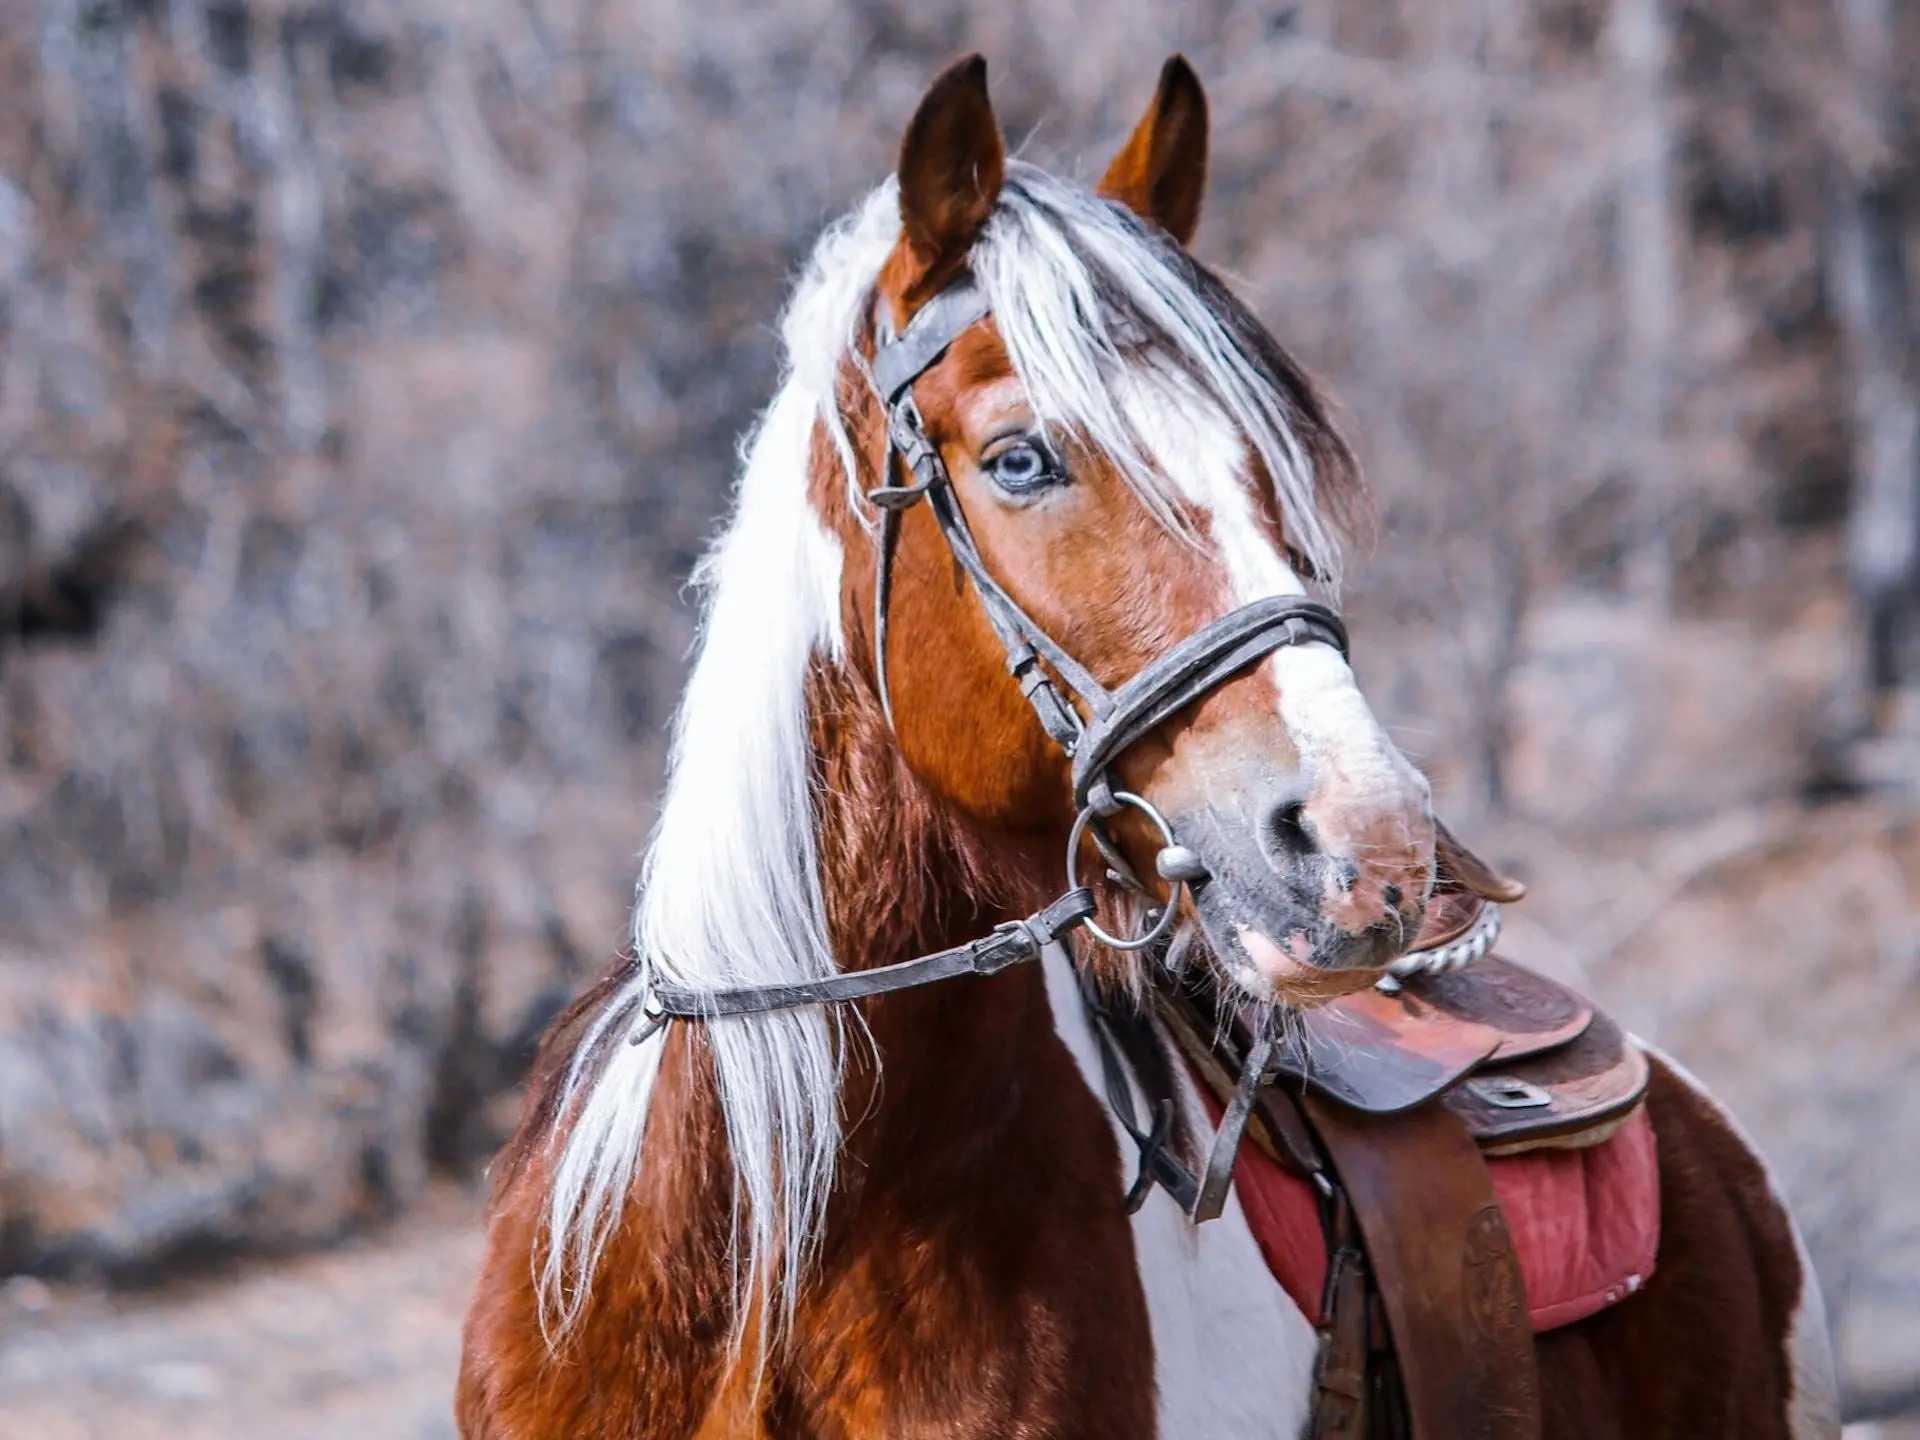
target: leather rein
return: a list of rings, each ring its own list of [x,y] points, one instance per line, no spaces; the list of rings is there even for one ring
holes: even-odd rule
[[[964,332],[989,315],[988,301],[968,276],[925,303],[899,336],[880,340],[870,368],[874,386],[888,414],[888,480],[866,496],[880,513],[874,606],[876,683],[888,724],[894,723],[886,670],[891,571],[903,512],[926,501],[954,559],[966,575],[1006,656],[1007,666],[1046,732],[1070,759],[1076,817],[1066,852],[1067,888],[1057,900],[972,942],[891,965],[784,984],[702,991],[655,982],[629,1041],[640,1044],[672,1020],[699,1021],[813,1005],[846,1003],[968,974],[989,975],[1040,956],[1046,945],[1083,927],[1112,948],[1141,951],[1168,939],[1184,885],[1206,875],[1193,851],[1179,844],[1168,821],[1146,799],[1114,787],[1109,769],[1122,753],[1184,708],[1281,647],[1322,643],[1348,655],[1348,634],[1335,610],[1306,597],[1269,597],[1237,608],[1184,638],[1115,690],[1107,688],[1045,632],[988,570],[978,550],[944,460],[925,428],[912,388]],[[1192,1176],[1170,1150],[1171,1106],[1163,1102],[1144,1129],[1136,1119],[1129,1088],[1109,1031],[1113,1020],[1082,984],[1095,1024],[1110,1103],[1141,1151],[1139,1177],[1129,1193],[1127,1209],[1138,1209],[1153,1182],[1162,1184],[1196,1223],[1215,1218],[1224,1204],[1237,1150],[1274,1057],[1273,1039],[1262,1033],[1247,1046],[1238,1084],[1210,1147],[1203,1174]],[[1101,823],[1126,806],[1141,811],[1162,835],[1155,869],[1172,887],[1166,904],[1149,910],[1146,931],[1132,938],[1109,935],[1094,922],[1094,893],[1077,881],[1081,837],[1092,837],[1114,880],[1139,894],[1149,894]]]

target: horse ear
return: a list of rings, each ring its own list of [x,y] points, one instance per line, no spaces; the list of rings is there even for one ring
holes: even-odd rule
[[[984,59],[976,54],[953,65],[936,79],[921,102],[903,137],[898,167],[905,272],[896,275],[899,297],[910,311],[943,288],[965,264],[966,257],[990,218],[1005,177],[1005,146],[989,100]]]
[[[1208,112],[1205,94],[1198,77],[1183,56],[1175,55],[1164,64],[1155,98],[1097,187],[1100,194],[1124,204],[1145,219],[1169,232],[1183,247],[1190,243],[1197,227],[1206,180],[1208,147]]]

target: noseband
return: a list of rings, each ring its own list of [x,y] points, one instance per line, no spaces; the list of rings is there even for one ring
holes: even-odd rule
[[[1168,822],[1144,798],[1114,788],[1110,768],[1124,751],[1189,706],[1280,647],[1319,643],[1348,655],[1347,629],[1331,607],[1303,597],[1269,597],[1238,608],[1185,637],[1116,689],[1108,689],[1045,632],[987,569],[971,533],[945,461],[929,436],[912,392],[914,383],[941,359],[961,334],[989,315],[988,301],[968,277],[926,302],[900,335],[878,344],[870,371],[887,413],[889,481],[904,469],[906,483],[881,485],[867,494],[881,514],[874,605],[874,662],[877,690],[890,727],[893,723],[887,664],[890,583],[902,512],[926,500],[954,559],[966,575],[1006,656],[1006,663],[1042,726],[1069,759],[1076,816],[1067,856],[1067,891],[1047,907],[975,941],[897,964],[788,984],[696,991],[656,982],[631,1041],[641,1043],[672,1019],[700,1020],[821,1004],[845,1003],[966,974],[990,974],[1040,955],[1046,944],[1083,926],[1115,949],[1142,949],[1160,942],[1170,930],[1184,884],[1205,874],[1192,852],[1179,845]],[[1143,1202],[1149,1179],[1163,1183],[1197,1222],[1219,1214],[1252,1101],[1272,1053],[1264,1038],[1251,1047],[1236,1095],[1214,1139],[1203,1176],[1189,1176],[1166,1147],[1168,1115],[1159,1115],[1149,1131],[1135,1127],[1130,1097],[1122,1117],[1142,1149],[1140,1178],[1129,1197],[1129,1210]],[[1144,934],[1129,940],[1109,935],[1093,923],[1093,892],[1076,881],[1079,837],[1090,834],[1117,882],[1148,894],[1101,822],[1128,806],[1141,810],[1159,829],[1163,843],[1156,868],[1173,889]],[[1112,1092],[1117,1062],[1103,1029],[1096,1026]]]

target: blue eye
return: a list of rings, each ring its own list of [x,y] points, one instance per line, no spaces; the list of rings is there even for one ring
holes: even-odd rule
[[[1052,457],[1036,443],[1018,442],[999,452],[986,462],[986,470],[997,486],[1011,496],[1028,496],[1062,478]]]

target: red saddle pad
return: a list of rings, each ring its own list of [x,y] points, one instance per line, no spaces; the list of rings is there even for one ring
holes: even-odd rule
[[[1603,1142],[1577,1150],[1540,1150],[1489,1160],[1493,1183],[1520,1260],[1534,1331],[1538,1333],[1579,1321],[1635,1292],[1650,1279],[1659,1245],[1660,1203],[1654,1130],[1644,1105]],[[1250,1143],[1241,1150],[1233,1184],[1269,1269],[1311,1321],[1319,1325],[1328,1258],[1314,1193],[1309,1183],[1293,1178]]]

